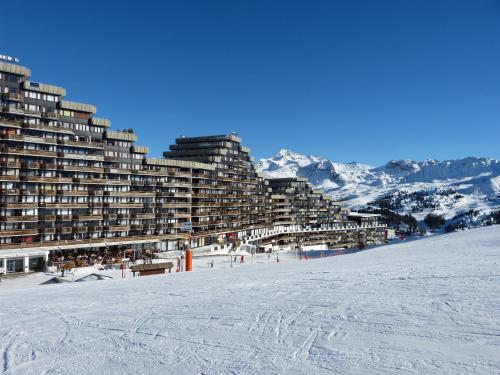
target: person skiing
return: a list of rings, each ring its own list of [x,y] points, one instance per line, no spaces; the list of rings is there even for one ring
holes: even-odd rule
[[[214,266],[214,261],[212,258],[210,265],[211,268],[215,267]]]

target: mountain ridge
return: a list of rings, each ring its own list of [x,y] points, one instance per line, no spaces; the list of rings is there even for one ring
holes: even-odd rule
[[[399,201],[394,210],[401,213],[411,213],[420,221],[429,211],[441,214],[450,219],[471,210],[487,213],[500,208],[500,160],[487,157],[476,157],[472,156],[461,159],[438,160],[428,159],[423,161],[405,160],[392,160],[378,167],[356,162],[344,163],[337,163],[321,156],[313,155],[305,155],[286,149],[282,149],[272,157],[258,160],[256,164],[257,169],[268,177],[306,177],[314,186],[344,203],[347,207],[355,209],[364,208],[382,199]]]

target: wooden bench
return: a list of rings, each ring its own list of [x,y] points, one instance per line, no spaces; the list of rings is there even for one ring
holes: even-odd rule
[[[135,277],[135,272],[139,272],[139,276],[144,276],[160,274],[164,274],[166,269],[170,270],[167,272],[171,273],[171,269],[173,268],[173,263],[171,262],[165,262],[163,263],[144,264],[134,265],[130,267],[130,268],[134,274]]]

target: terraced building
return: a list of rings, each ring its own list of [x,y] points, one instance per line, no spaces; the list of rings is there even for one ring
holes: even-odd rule
[[[48,251],[60,251],[115,252],[124,247],[144,248],[153,246],[163,250],[182,247],[188,235],[179,229],[183,222],[190,221],[193,168],[199,173],[215,169],[212,165],[188,161],[145,158],[149,148],[136,145],[137,136],[131,131],[112,131],[109,120],[96,117],[96,106],[67,100],[65,89],[52,85],[30,81],[31,72],[28,68],[12,63],[0,62],[0,86],[1,96],[0,119],[0,257],[0,270],[14,272],[40,268]]]
[[[170,151],[164,152],[164,158],[207,163],[214,166],[214,170],[194,170],[192,184],[192,215],[194,242],[194,246],[200,246],[209,245],[221,241],[221,236],[231,239],[238,237],[238,232],[244,231],[245,235],[255,235],[259,233],[270,225],[269,209],[268,182],[257,173],[250,157],[250,149],[241,145],[241,139],[235,134],[198,137],[185,137],[177,138],[175,144],[170,146]]]
[[[96,116],[97,108],[93,105],[68,100],[64,88],[31,80],[31,70],[12,61],[0,61],[0,273],[23,272],[43,269],[47,261],[57,258],[71,259],[76,266],[83,265],[94,256],[117,261],[129,252],[163,251],[268,238],[278,227],[303,228],[303,233],[320,228],[355,225],[348,220],[346,211],[319,192],[315,192],[305,180],[267,180],[257,173],[250,157],[250,150],[241,144],[241,140],[236,134],[178,138],[161,159],[147,157],[148,147],[136,145],[137,137],[131,129],[123,131],[111,130],[111,121]],[[188,243],[188,232],[182,231],[192,224],[192,242]],[[296,240],[296,236],[286,239],[286,243]],[[367,225],[364,218],[358,226]]]

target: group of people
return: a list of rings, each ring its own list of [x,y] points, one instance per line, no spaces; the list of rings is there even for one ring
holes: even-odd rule
[[[68,251],[56,251],[49,254],[47,265],[51,271],[56,272],[66,269],[76,267],[84,267],[91,266],[98,267],[99,270],[110,269],[113,264],[118,264],[122,262],[124,257],[134,261],[141,259],[146,263],[154,258],[159,251],[159,249],[155,248],[146,249],[142,251],[135,251],[132,249],[123,248],[121,249],[107,249],[99,252],[93,251],[74,252]]]
[[[244,255],[241,255],[240,258],[240,263],[244,263]],[[235,254],[233,261],[235,264],[237,261],[237,257]]]

